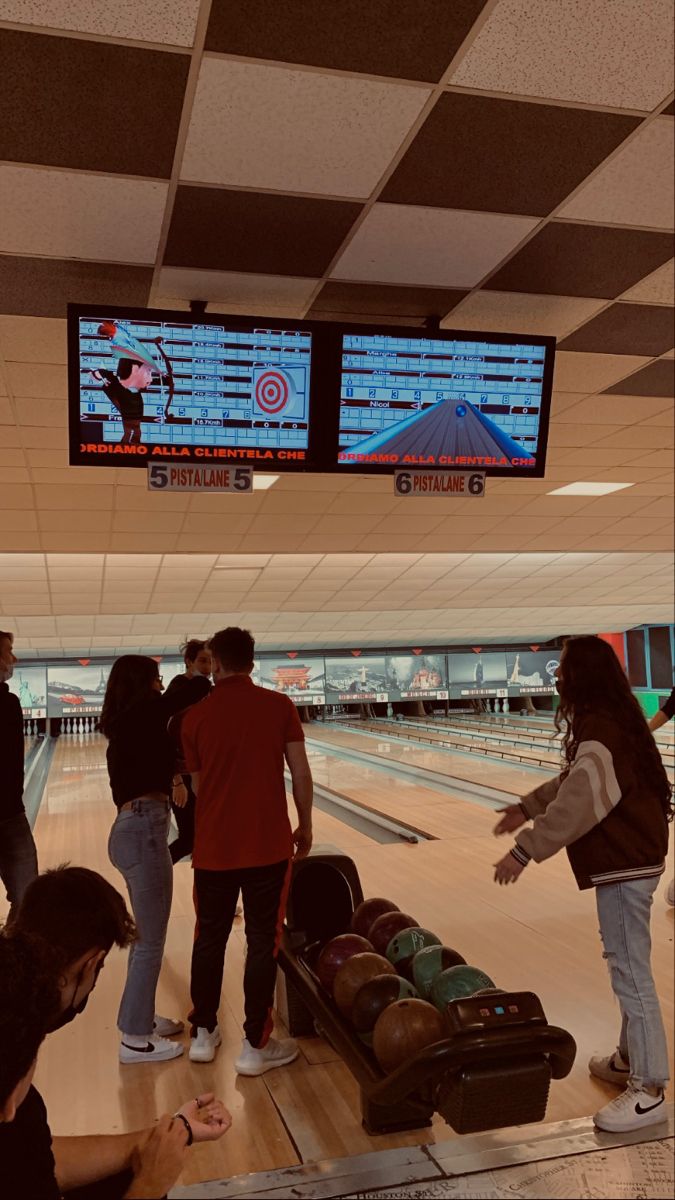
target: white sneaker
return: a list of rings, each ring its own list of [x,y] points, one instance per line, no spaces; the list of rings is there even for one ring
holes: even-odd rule
[[[589,1060],[588,1067],[589,1071],[592,1076],[620,1087],[625,1087],[629,1081],[630,1073],[629,1065],[623,1058],[619,1050],[608,1056],[594,1056]]]
[[[671,906],[675,906],[675,879],[672,879],[669,884],[666,894],[666,903]]]
[[[119,1049],[119,1061],[124,1064],[158,1062],[172,1059],[180,1056],[183,1052],[183,1046],[179,1043],[170,1041],[153,1033],[148,1039],[145,1045],[138,1047],[125,1043],[123,1034]]]
[[[659,1097],[654,1097],[644,1090],[630,1083],[625,1091],[597,1112],[593,1118],[595,1124],[599,1129],[610,1132],[624,1132],[636,1130],[666,1121],[668,1114],[663,1090]]]
[[[211,1032],[205,1027],[198,1027],[196,1036],[191,1037],[189,1054],[190,1061],[204,1063],[213,1061],[217,1047],[221,1045],[221,1035],[217,1024]]]
[[[153,1025],[153,1034],[165,1038],[180,1035],[184,1029],[184,1022],[175,1020],[155,1014]]]
[[[253,1048],[247,1039],[243,1039],[241,1053],[235,1063],[235,1069],[238,1074],[246,1076],[258,1076],[271,1069],[289,1064],[296,1059],[299,1053],[299,1049],[294,1039],[290,1038],[278,1040],[271,1037],[264,1048]]]

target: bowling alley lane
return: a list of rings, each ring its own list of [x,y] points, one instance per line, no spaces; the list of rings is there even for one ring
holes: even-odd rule
[[[609,1097],[609,1089],[587,1075],[587,1058],[613,1041],[615,1008],[598,944],[592,893],[578,893],[564,855],[529,870],[516,888],[498,888],[492,881],[492,865],[503,850],[490,833],[495,819],[490,809],[378,771],[312,752],[317,779],[366,802],[377,785],[391,812],[415,810],[419,823],[438,820],[436,839],[415,844],[380,844],[328,814],[315,810],[315,843],[339,847],[355,860],[365,895],[388,896],[503,987],[535,991],[550,1022],[569,1030],[578,1042],[577,1058],[569,1078],[552,1083],[547,1115],[548,1122],[587,1116]],[[216,1090],[234,1114],[237,1136],[201,1147],[189,1158],[182,1184],[405,1146],[447,1142],[457,1137],[437,1114],[430,1128],[372,1138],[362,1129],[358,1084],[332,1047],[319,1037],[301,1038],[301,1057],[289,1067],[257,1079],[238,1079],[233,1070],[242,1021],[243,921],[238,919],[230,939],[219,1020],[225,1038],[213,1064],[197,1068],[184,1057],[154,1066],[120,1066],[117,1061],[116,1013],[125,975],[125,955],[113,950],[86,1012],[74,1023],[48,1038],[41,1053],[36,1080],[52,1114],[54,1134],[74,1134],[139,1127],[157,1110],[173,1111],[194,1089],[197,1070],[200,1088]],[[122,882],[107,857],[107,837],[114,814],[105,769],[105,740],[97,735],[58,740],[35,830],[42,869],[64,861],[85,862],[120,888]],[[185,1019],[188,1008],[189,963],[193,930],[192,873],[188,862],[176,866],[173,906],[157,1000],[159,1012]],[[653,920],[654,966],[668,1030],[673,1026],[672,913],[664,904],[665,881],[657,892]],[[491,785],[516,792],[522,771],[475,760],[481,779],[488,766]],[[447,763],[447,754],[410,747],[413,760],[430,755]],[[92,1104],[89,1086],[92,1079],[105,1080]],[[337,743],[350,736],[333,731]],[[666,881],[673,872],[672,851]],[[277,1017],[278,1033],[286,1032]]]

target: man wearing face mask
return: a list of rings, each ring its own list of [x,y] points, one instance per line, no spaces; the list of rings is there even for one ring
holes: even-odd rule
[[[23,715],[18,697],[9,691],[7,682],[13,675],[14,665],[18,661],[13,652],[13,633],[0,631],[0,738],[3,750],[3,772],[0,787],[0,877],[5,887],[10,906],[9,919],[11,920],[29,883],[36,877],[38,872],[36,848],[23,804],[24,754]]]
[[[4,1115],[0,1103],[0,1175],[9,1196],[30,1196],[32,1200],[54,1200],[62,1196],[85,1200],[163,1196],[175,1182],[184,1164],[185,1149],[195,1141],[216,1140],[228,1129],[232,1120],[224,1106],[209,1093],[185,1103],[173,1117],[163,1116],[155,1126],[125,1134],[66,1137],[51,1137],[44,1100],[30,1083],[32,1068],[14,1115]],[[60,1008],[47,1021],[47,1033],[60,1028],[84,1010],[113,943],[126,948],[135,936],[134,924],[120,894],[100,875],[85,868],[63,866],[40,875],[29,887],[12,926],[0,941],[22,941],[39,946],[57,980]],[[11,1038],[12,1012],[0,1012],[0,1060],[4,1054],[3,1037]],[[19,1010],[26,997],[9,995],[4,1006]]]

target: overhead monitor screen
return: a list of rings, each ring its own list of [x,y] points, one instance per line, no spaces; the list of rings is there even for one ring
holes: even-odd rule
[[[504,652],[454,653],[448,655],[448,668],[450,695],[454,698],[507,695],[507,679],[506,656]]]
[[[520,651],[506,653],[508,683],[509,689],[517,689],[519,694],[551,694],[555,692],[555,673],[559,665],[560,651]]]
[[[71,464],[143,465],[149,461],[177,460],[243,464],[259,468],[303,468],[308,452],[312,333],[282,321],[258,325],[255,321],[224,319],[222,323],[181,319],[181,314],[119,316],[102,308],[94,314],[70,313],[70,342]]]
[[[338,465],[365,471],[421,466],[459,470],[473,469],[502,474],[544,475],[554,342],[546,337],[522,341],[490,335],[456,334],[436,339],[402,331],[391,334],[356,331],[342,334]]]
[[[46,686],[47,682],[47,673],[44,665],[18,663],[14,668],[14,672],[8,683],[9,691],[15,694],[19,699],[23,712],[24,718],[45,718],[47,714]]]
[[[328,702],[367,702],[388,700],[386,667],[384,657],[370,656],[358,657],[357,656],[325,658],[326,680],[326,693],[333,693],[327,697]]]
[[[325,703],[325,675],[323,658],[302,657],[299,653],[291,657],[285,656],[262,658],[259,665],[260,684],[265,688],[286,694],[297,703],[321,705]]]
[[[424,699],[448,699],[447,683],[446,656],[442,654],[438,655],[410,655],[386,656],[387,691],[391,700]]]
[[[78,715],[97,714],[101,711],[112,663],[99,660],[79,663],[50,664],[47,671],[48,713],[49,717],[58,717],[70,714]]]

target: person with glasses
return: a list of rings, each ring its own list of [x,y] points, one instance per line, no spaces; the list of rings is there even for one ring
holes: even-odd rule
[[[99,726],[108,740],[107,763],[112,797],[118,811],[107,844],[111,861],[125,879],[138,936],[129,950],[127,977],[118,1015],[118,1028],[122,1036],[118,1055],[121,1063],[157,1062],[177,1057],[184,1051],[181,1043],[169,1040],[183,1031],[183,1022],[155,1014],[155,994],[161,968],[173,891],[173,866],[167,843],[170,810],[169,803],[176,764],[176,748],[167,728],[169,720],[185,703],[179,692],[165,695],[156,660],[142,655],[125,655],[116,660],[109,676]]]

